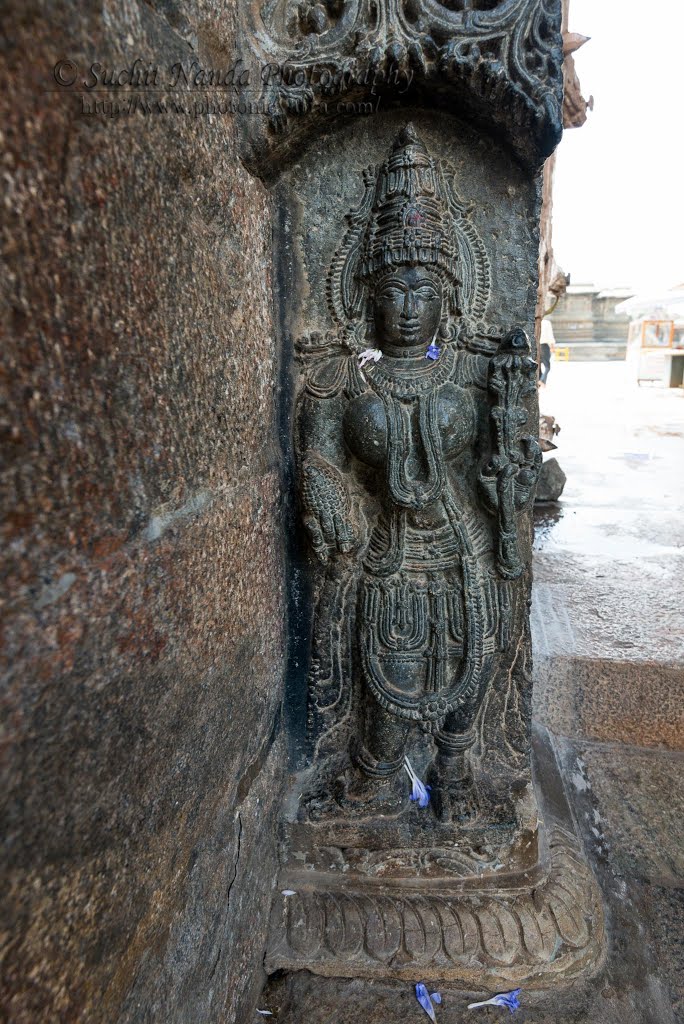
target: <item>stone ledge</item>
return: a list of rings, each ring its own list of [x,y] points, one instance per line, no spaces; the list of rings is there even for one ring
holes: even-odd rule
[[[555,734],[607,743],[620,743],[642,747],[684,750],[684,706],[679,696],[684,690],[684,666],[647,661],[616,661],[570,657],[536,658],[534,668],[534,712],[538,721]]]
[[[600,894],[589,867],[583,862],[571,835],[556,827],[551,836],[551,867],[545,884],[529,892],[514,890],[483,894],[408,890],[402,893],[387,886],[377,886],[377,893],[343,890],[320,892],[313,885],[290,896],[280,896],[272,918],[272,930],[279,938],[267,955],[267,971],[307,969],[316,974],[341,977],[390,977],[414,980],[418,975],[426,981],[457,980],[465,984],[501,985],[547,983],[550,976],[570,979],[582,973],[592,973],[601,963],[604,933]]]

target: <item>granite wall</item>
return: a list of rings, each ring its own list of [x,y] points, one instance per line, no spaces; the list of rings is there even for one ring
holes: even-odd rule
[[[235,0],[205,5],[106,0],[101,4],[14,2],[5,3],[2,51],[4,282],[2,288],[3,579],[2,792],[4,969],[0,1017],[22,1022],[229,1022],[253,1019],[274,869],[273,824],[284,760],[279,733],[283,647],[283,557],[278,524],[281,464],[275,418],[276,360],[270,314],[270,215],[268,194],[236,158],[234,119],[123,106],[93,115],[81,94],[54,81],[55,61],[69,59],[81,73],[94,61],[122,70],[137,56],[166,68],[195,59],[217,68],[228,62],[235,32]]]

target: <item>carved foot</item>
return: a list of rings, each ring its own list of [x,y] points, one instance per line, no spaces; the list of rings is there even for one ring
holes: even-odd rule
[[[431,803],[436,817],[443,822],[456,822],[463,823],[473,820],[479,812],[479,805],[472,775],[468,772],[464,777],[455,779],[451,777],[447,769],[439,761],[431,764],[427,772],[427,781],[431,788]]]
[[[303,806],[304,816],[312,821],[338,817],[365,818],[379,816],[396,816],[407,808],[406,792],[398,784],[397,776],[381,780],[370,778],[351,765],[331,783],[329,790],[318,792],[304,799]]]

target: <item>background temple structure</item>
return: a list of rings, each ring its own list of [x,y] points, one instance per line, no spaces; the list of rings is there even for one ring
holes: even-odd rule
[[[609,288],[600,290],[590,284],[571,283],[549,317],[552,322],[557,345],[570,347],[569,358],[588,358],[608,355],[614,358],[625,358],[630,320],[629,315],[616,313],[616,306],[630,297],[634,293],[628,288]]]

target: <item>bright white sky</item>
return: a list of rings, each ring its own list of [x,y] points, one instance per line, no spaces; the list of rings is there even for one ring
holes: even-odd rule
[[[553,224],[555,259],[575,284],[593,282],[599,287],[628,286],[639,290],[668,289],[684,280],[684,0],[570,0],[570,30],[592,37],[574,56],[584,98],[594,95],[594,108],[583,127],[566,131],[558,151],[554,195]]]

